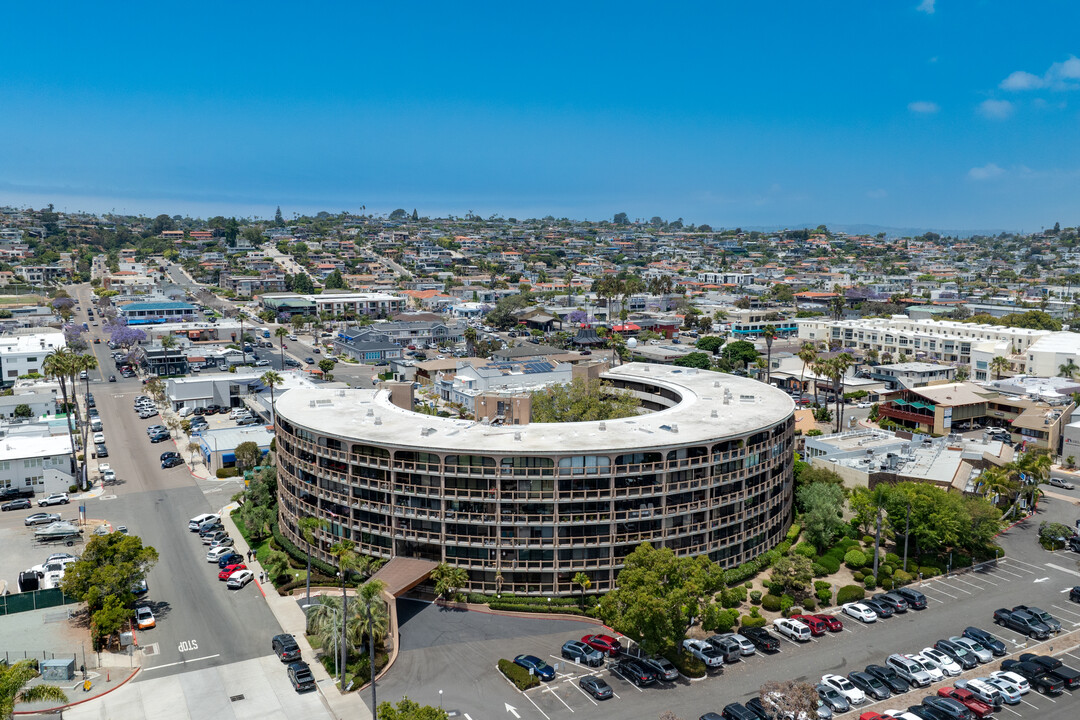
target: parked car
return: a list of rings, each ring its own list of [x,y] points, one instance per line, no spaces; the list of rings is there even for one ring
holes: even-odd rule
[[[1027,680],[1031,688],[1045,695],[1054,696],[1062,694],[1065,686],[1063,681],[1047,672],[1045,668],[1039,664],[1012,659],[1008,659],[1001,662],[1001,669],[1017,674]]]
[[[228,589],[239,589],[244,587],[254,579],[254,574],[249,570],[242,570],[232,574],[228,579],[226,584]]]
[[[990,633],[977,627],[969,626],[963,632],[963,636],[976,641],[981,645],[991,651],[994,656],[1004,656],[1006,653],[1006,647],[1003,642]]]
[[[1018,605],[1013,608],[1013,612],[1022,611],[1029,613],[1042,623],[1049,628],[1050,632],[1055,633],[1061,632],[1061,623],[1044,610],[1034,606]]]
[[[245,564],[241,563],[235,563],[227,566],[219,572],[218,577],[219,581],[225,581],[233,574],[238,571],[247,569]]]
[[[945,720],[975,720],[972,711],[957,701],[950,698],[946,698],[933,696],[923,698],[922,704],[934,710]]]
[[[756,651],[756,647],[749,639],[742,635],[737,633],[723,633],[715,636],[724,639],[730,638],[739,644],[741,654],[744,656],[753,655]]]
[[[160,463],[162,469],[168,469],[185,464],[183,460],[178,454],[174,454],[163,458]]]
[[[915,609],[919,610],[927,608],[927,601],[925,595],[915,589],[907,587],[903,587],[892,591],[907,602],[909,609]]]
[[[987,682],[990,678],[970,678],[968,679],[957,679],[954,684],[958,688],[966,691],[970,693],[977,699],[989,705],[994,709],[1000,709],[1004,702],[1003,694],[995,687]]]
[[[757,720],[757,715],[740,703],[730,703],[724,707],[722,712],[718,715],[714,713],[707,713],[700,718],[700,720]]]
[[[618,674],[640,688],[651,684],[656,681],[655,673],[650,666],[638,659],[629,657],[625,657],[615,666]]]
[[[146,434],[149,436],[163,431],[167,431],[166,427],[162,425],[152,425],[146,428]]]
[[[905,657],[919,663],[934,683],[938,682],[944,679],[945,675],[938,663],[924,653],[917,654],[906,654]]]
[[[884,593],[878,593],[874,595],[872,599],[874,600],[888,603],[895,613],[905,613],[908,609],[908,603],[903,597],[893,592],[888,592]]]
[[[744,706],[754,714],[758,720],[774,720],[774,719],[766,708],[760,697],[754,697],[745,701]]]
[[[69,498],[67,493],[53,493],[41,499],[39,499],[37,503],[39,507],[43,507],[55,505],[64,505],[69,503]]]
[[[136,608],[136,624],[138,629],[141,630],[152,628],[156,626],[156,621],[150,608],[146,606],[140,606]]]
[[[13,500],[0,505],[0,510],[5,511],[23,509],[30,509],[32,506],[28,499],[23,498],[21,499]]]
[[[196,516],[190,519],[188,525],[189,531],[198,532],[205,522],[212,520],[220,520],[220,516],[212,513],[207,513]]]
[[[984,718],[993,713],[995,707],[980,700],[968,690],[964,688],[958,688],[947,686],[938,690],[937,694],[941,697],[950,698],[966,707],[978,718]]]
[[[234,552],[224,554],[218,561],[218,568],[223,568],[229,565],[242,563],[244,559],[243,555]]]
[[[1023,662],[1031,662],[1039,665],[1045,668],[1051,674],[1059,678],[1065,683],[1065,687],[1070,690],[1074,689],[1080,685],[1080,673],[1068,666],[1064,665],[1060,659],[1047,655],[1039,655],[1031,653],[1025,653],[1020,655],[1019,659]]]
[[[57,522],[61,520],[61,516],[56,513],[51,513],[40,512],[29,515],[24,519],[24,526],[30,526],[42,524],[48,524],[53,522]]]
[[[845,604],[841,608],[843,613],[864,623],[873,623],[877,621],[877,614],[866,605],[860,602],[850,602]]]
[[[619,641],[612,637],[607,635],[598,634],[596,635],[587,635],[581,638],[581,642],[609,656],[614,656],[618,654],[622,651],[622,647]]]
[[[817,614],[812,616],[824,623],[827,628],[830,632],[839,632],[843,630],[843,621],[834,615],[822,614]]]
[[[738,641],[731,637],[726,637],[719,635],[713,635],[705,640],[711,645],[720,653],[725,664],[740,662],[742,655],[742,648]]]
[[[824,635],[828,629],[825,623],[816,617],[809,615],[794,615],[790,618],[799,622],[806,626],[810,631],[811,635],[816,637]]]
[[[863,671],[856,671],[848,674],[848,679],[868,697],[877,700],[884,700],[889,698],[892,694],[888,687],[879,679],[872,675]]]
[[[771,635],[768,631],[763,628],[744,628],[741,634],[757,647],[756,648],[764,652],[774,652],[779,650],[780,645],[778,639]]]
[[[893,668],[874,664],[865,667],[865,672],[875,677],[887,686],[892,694],[897,694],[904,693],[910,690],[910,684],[903,678],[899,676]]]
[[[603,654],[599,651],[593,648],[581,641],[573,640],[565,642],[560,650],[563,658],[577,662],[587,666],[596,667],[603,664]]]
[[[304,692],[316,689],[316,684],[312,673],[307,663],[302,661],[289,663],[287,670],[287,674],[291,684],[296,692]]]
[[[228,537],[228,533],[224,529],[220,529],[202,536],[201,537],[202,544],[210,546],[215,545],[218,541]]]
[[[293,662],[301,659],[301,650],[293,635],[286,633],[276,635],[272,637],[272,649],[275,655],[283,662]]]
[[[962,666],[948,654],[934,648],[924,648],[920,653],[920,661],[926,666],[937,669],[943,676],[950,677],[954,677],[960,675],[963,670]]]
[[[642,659],[653,671],[658,681],[672,682],[678,678],[679,672],[675,665],[663,657],[650,657]]]
[[[998,691],[1003,700],[1003,704],[1019,704],[1023,693],[1018,685],[1010,680],[1000,676],[995,676],[993,672],[990,677],[985,678],[986,683]],[[1030,689],[1026,679],[1023,684]],[[1006,673],[1010,676],[1014,673]],[[1002,671],[996,671],[998,674]]]
[[[830,686],[819,683],[816,687],[820,700],[834,713],[841,713],[846,712],[851,709],[851,705],[847,699],[834,688]]]
[[[991,661],[993,657],[992,652],[973,639],[965,636],[950,636],[949,642],[964,647],[975,659],[979,663],[986,663]]]
[[[910,683],[913,687],[926,687],[930,685],[932,681],[931,677],[922,664],[916,660],[909,658],[902,654],[897,653],[889,656],[886,661],[886,666],[891,668],[896,671],[899,676]]]
[[[517,655],[512,662],[530,671],[537,677],[545,681],[552,681],[555,677],[555,672],[552,667],[538,657],[531,655]]]
[[[886,601],[871,598],[861,602],[880,618],[887,619],[891,617],[895,614],[895,610],[892,604]]]
[[[706,641],[697,639],[688,638],[682,641],[682,649],[689,654],[700,660],[709,668],[716,668],[722,666],[723,662],[723,657],[719,651]]]
[[[809,642],[811,639],[811,633],[809,628],[799,621],[788,618],[778,618],[774,623],[774,628],[777,633],[799,642]]]
[[[990,679],[1000,679],[1012,683],[1016,685],[1021,694],[1027,694],[1030,690],[1030,686],[1027,680],[1022,676],[1012,672],[1001,670],[990,672]]]
[[[159,432],[154,434],[149,437],[151,443],[155,444],[161,442],[171,439],[171,437],[168,431],[163,432]]]
[[[821,680],[821,684],[832,688],[842,695],[852,705],[858,705],[866,702],[866,697],[864,692],[858,688],[849,680],[843,676],[835,674],[827,674],[822,676]]]
[[[587,675],[579,678],[579,685],[583,690],[591,695],[598,700],[603,700],[610,699],[613,695],[613,691],[610,685],[604,679],[591,675]]]
[[[232,548],[228,547],[217,547],[210,549],[206,556],[207,562],[215,563],[219,562],[221,558],[233,552]]]
[[[106,444],[97,444],[95,447],[95,453],[98,458],[102,458],[109,457],[109,453]]]
[[[973,669],[977,665],[977,661],[973,653],[969,652],[967,647],[945,639],[941,639],[935,643],[934,648],[943,652],[952,658],[965,670]]]

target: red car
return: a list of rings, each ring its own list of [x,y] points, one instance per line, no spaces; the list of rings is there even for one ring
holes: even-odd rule
[[[830,632],[838,632],[843,630],[843,625],[840,619],[832,615],[819,614],[811,616],[813,617],[825,624],[825,625]]]
[[[985,718],[993,713],[993,708],[986,703],[980,700],[969,691],[963,688],[956,688],[947,686],[939,689],[937,693],[940,697],[950,698],[959,702],[968,708],[979,718]]]
[[[607,655],[612,656],[616,655],[621,652],[622,647],[618,640],[608,635],[587,635],[581,638],[581,641],[593,648]]]
[[[791,618],[801,622],[809,627],[812,636],[820,636],[825,634],[828,628],[823,621],[814,616],[808,615],[795,615]]]
[[[228,579],[234,572],[247,569],[245,564],[239,563],[229,565],[220,571],[218,576],[219,580],[224,581]]]
[[[859,720],[896,720],[893,716],[882,714],[872,711],[868,711],[863,713],[859,716]]]

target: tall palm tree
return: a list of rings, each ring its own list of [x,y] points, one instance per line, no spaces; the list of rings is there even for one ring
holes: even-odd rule
[[[372,697],[371,699],[372,707],[378,707],[376,701],[375,664],[374,644],[377,637],[380,641],[385,637],[389,627],[389,615],[383,595],[386,586],[382,580],[370,580],[359,587],[356,601],[359,607],[357,615],[364,633],[368,637],[369,649],[369,667]]]
[[[767,347],[767,371],[766,382],[771,382],[771,354],[773,342],[776,334],[776,328],[771,324],[767,324],[763,330],[764,337]]]
[[[1073,379],[1078,372],[1080,372],[1080,367],[1070,358],[1067,362],[1059,366],[1059,375],[1064,378]]]
[[[86,372],[84,396],[89,396],[89,371],[96,369],[98,365],[96,357],[89,354],[77,354],[72,356],[69,367],[71,374],[72,395],[75,395],[76,379],[81,373]],[[82,478],[89,475],[84,471],[88,463],[88,454],[84,449],[88,447],[89,423],[81,415],[82,411],[80,405],[75,401],[76,417],[80,422],[81,431],[80,435],[84,451],[82,465],[82,470],[79,474],[79,484],[83,485]]]
[[[261,375],[260,381],[270,389],[271,397],[271,424],[274,424],[275,419],[274,398],[274,388],[282,383],[283,379],[281,375],[275,371],[270,370]]]
[[[808,365],[812,365],[816,361],[818,356],[815,346],[811,342],[807,341],[802,346],[796,356],[803,362],[802,370],[800,377],[800,397],[804,390],[804,382],[805,372]]]
[[[13,716],[15,703],[51,702],[66,703],[69,699],[62,689],[52,685],[40,684],[27,688],[29,682],[39,676],[37,660],[25,659],[10,665],[0,664],[0,718],[7,720]]]
[[[43,361],[42,368],[45,375],[54,379],[58,382],[61,391],[70,443],[72,448],[71,461],[71,471],[74,476],[77,471],[76,461],[77,449],[74,441],[73,416],[73,409],[69,401],[68,386],[69,370],[72,360],[73,354],[66,349],[59,349],[49,354]],[[74,395],[74,387],[71,394]]]
[[[1000,380],[1002,373],[1010,369],[1010,363],[1004,356],[995,356],[989,363],[990,368],[996,373],[996,379]]]
[[[464,336],[467,346],[467,353],[471,358],[475,353],[475,345],[478,335],[476,329],[470,325],[464,332]]]
[[[176,336],[171,333],[169,333],[160,337],[160,343],[163,349],[167,350],[176,347],[177,343]]]
[[[344,681],[344,669],[347,664],[347,655],[348,649],[345,636],[348,619],[348,603],[346,583],[347,574],[356,568],[358,560],[354,541],[343,539],[330,548],[330,554],[336,558],[341,579],[342,599],[342,635],[340,671],[340,682]]]
[[[316,531],[326,527],[327,523],[325,519],[308,516],[300,519],[298,523],[300,533],[308,545],[308,549],[306,553],[307,559],[306,582],[306,589],[307,605],[311,604],[310,580],[311,570],[311,556],[314,549]]]
[[[289,331],[285,326],[280,326],[275,330],[274,334],[279,340],[280,362],[283,369],[285,368],[284,359],[284,339],[289,335]]]
[[[811,372],[815,375],[814,386],[814,402],[815,406],[819,405],[819,380],[826,376],[827,364],[826,366],[827,360],[819,360],[811,363]]]

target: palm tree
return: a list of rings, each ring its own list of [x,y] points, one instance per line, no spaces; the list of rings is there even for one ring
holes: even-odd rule
[[[804,390],[804,382],[805,372],[808,365],[812,365],[817,360],[817,352],[812,342],[804,342],[797,355],[803,364],[800,376],[800,397]]]
[[[1059,366],[1059,375],[1064,378],[1073,379],[1078,372],[1080,372],[1080,367],[1070,358],[1067,362]]]
[[[995,356],[989,363],[990,368],[996,373],[996,379],[1000,380],[1002,372],[1008,371],[1010,368],[1010,363],[1004,356]]]
[[[471,326],[464,331],[464,338],[467,344],[467,353],[471,358],[475,353],[475,344],[478,336],[475,328]]]
[[[842,412],[843,404],[842,399],[843,379],[848,369],[850,368],[854,361],[853,357],[847,353],[842,353],[827,361],[832,371],[827,375],[833,380],[836,411],[837,433],[841,432],[843,419]]]
[[[260,381],[270,389],[271,397],[271,424],[274,424],[275,418],[274,401],[274,388],[282,383],[283,379],[281,375],[275,371],[270,370],[261,375]]]
[[[163,349],[170,349],[176,347],[177,340],[174,334],[169,333],[160,337],[160,343]]]
[[[581,591],[581,605],[584,610],[585,593],[591,586],[591,580],[587,574],[583,572],[577,572],[573,578],[573,582],[578,585]]]
[[[772,346],[776,333],[776,328],[771,324],[767,324],[763,330],[764,337],[767,347],[767,371],[766,382],[771,382],[771,354]]]
[[[435,582],[436,594],[452,600],[457,591],[468,584],[468,572],[463,568],[442,563],[432,572],[432,578]]]
[[[45,375],[54,378],[59,384],[62,396],[67,423],[68,434],[72,449],[71,471],[74,476],[77,472],[76,459],[76,445],[74,441],[74,431],[72,422],[73,412],[68,397],[68,386],[69,368],[73,354],[65,349],[59,349],[49,354],[43,361],[42,368]],[[74,387],[71,392],[74,394]]]
[[[339,677],[342,684],[344,679],[344,669],[347,664],[347,653],[348,649],[345,637],[348,618],[347,612],[348,604],[346,585],[347,574],[357,566],[358,560],[354,542],[344,538],[330,548],[330,554],[337,559],[341,579],[342,599],[342,635],[340,671]]]
[[[314,549],[315,541],[315,534],[316,530],[324,529],[327,525],[326,520],[319,518],[308,516],[300,519],[298,524],[300,533],[308,545],[308,550],[305,554],[307,558],[306,581],[306,589],[307,605],[311,604],[310,582],[311,568],[311,556]]]
[[[279,340],[280,359],[281,367],[285,369],[284,358],[284,340],[290,332],[285,326],[280,326],[275,330],[274,334]]]
[[[66,703],[69,699],[62,689],[52,685],[40,684],[30,687],[26,687],[29,682],[39,676],[37,659],[25,659],[10,665],[0,663],[0,718],[7,720],[13,716],[15,703],[51,702]]]
[[[369,645],[369,668],[372,697],[372,707],[378,707],[376,703],[375,662],[374,646],[376,638],[382,641],[389,629],[389,616],[387,606],[383,596],[386,586],[382,580],[370,580],[359,587],[356,601],[360,607],[357,614],[358,624],[368,639]]]
[[[818,393],[819,389],[819,380],[826,376],[827,364],[826,366],[827,360],[818,361],[812,362],[810,369],[815,376],[814,385],[814,402],[815,406],[819,405]]]

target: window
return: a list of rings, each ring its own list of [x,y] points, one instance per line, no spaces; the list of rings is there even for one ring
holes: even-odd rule
[[[559,462],[560,474],[572,474],[576,475],[587,474],[593,475],[599,473],[601,469],[606,473],[610,465],[610,458],[603,456],[575,456],[573,457],[561,458]]]
[[[30,459],[24,460],[24,468],[29,469],[34,468],[38,468],[42,467],[42,458],[32,458]]]

